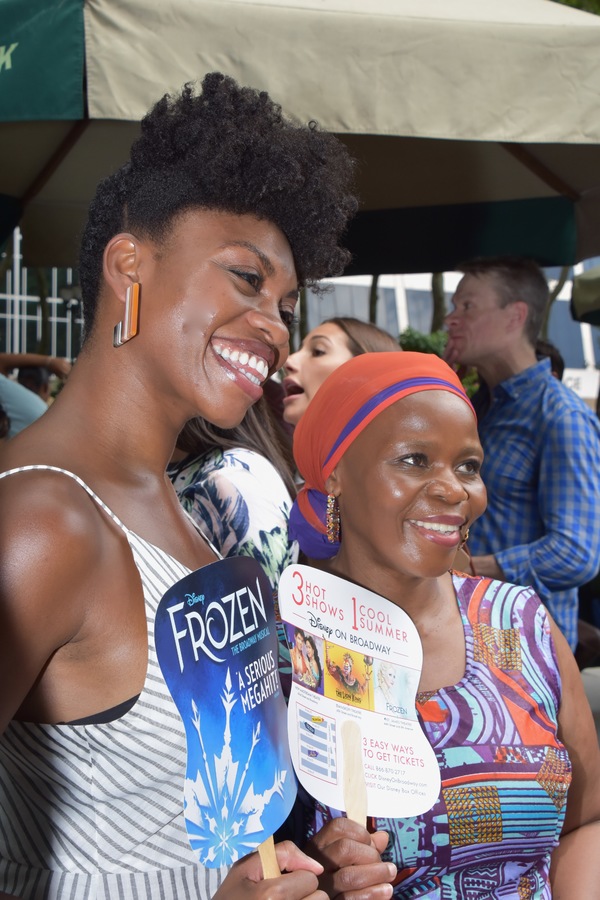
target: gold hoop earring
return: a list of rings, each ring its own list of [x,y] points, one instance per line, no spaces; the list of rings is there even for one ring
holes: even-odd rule
[[[327,540],[331,543],[339,543],[340,537],[340,517],[339,508],[336,496],[332,493],[328,493],[327,497],[326,516],[326,524]]]
[[[140,284],[137,282],[130,285],[127,289],[126,293],[124,314],[122,320],[115,325],[113,335],[113,345],[116,349],[130,340],[138,334],[139,330],[139,316]]]
[[[467,527],[459,546],[459,549],[464,549],[464,548],[467,543],[469,536],[469,527]]]

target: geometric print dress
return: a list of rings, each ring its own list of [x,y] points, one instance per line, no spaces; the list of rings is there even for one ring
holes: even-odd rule
[[[406,900],[550,900],[549,870],[551,852],[558,842],[564,820],[571,768],[566,749],[556,735],[561,693],[560,677],[546,611],[533,590],[489,579],[451,573],[465,633],[466,661],[464,677],[455,685],[417,696],[417,717],[436,754],[441,772],[441,790],[433,808],[420,816],[377,819],[371,824],[390,833],[390,843],[385,855],[399,867],[394,898]],[[315,817],[313,827],[319,827],[327,813]]]

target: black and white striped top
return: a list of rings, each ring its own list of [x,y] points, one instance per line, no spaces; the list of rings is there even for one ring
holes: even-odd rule
[[[227,870],[202,868],[189,846],[183,813],[183,788],[186,764],[185,730],[161,673],[154,644],[154,620],[158,603],[167,589],[190,571],[183,564],[130,531],[76,474],[50,466],[26,466],[0,474],[0,479],[20,472],[39,469],[60,472],[78,482],[125,533],[142,581],[148,622],[148,667],[144,687],[135,705],[121,718],[105,724],[71,725],[39,724],[13,721],[0,739],[0,890],[27,900],[58,898],[65,900],[191,900],[213,897]]]

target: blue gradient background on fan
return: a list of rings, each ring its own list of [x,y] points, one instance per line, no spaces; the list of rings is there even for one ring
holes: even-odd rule
[[[190,844],[204,867],[228,865],[255,849],[281,825],[291,810],[297,791],[288,745],[286,711],[277,668],[278,653],[276,625],[270,583],[259,564],[251,558],[228,558],[192,572],[170,588],[159,603],[155,626],[155,640],[160,668],[184,723],[187,745],[187,770],[182,788],[185,820]]]

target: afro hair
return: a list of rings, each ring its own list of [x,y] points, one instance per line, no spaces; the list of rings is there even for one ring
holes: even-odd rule
[[[196,94],[193,83],[186,84],[179,95],[164,95],[141,121],[141,133],[132,146],[129,162],[99,184],[83,234],[79,267],[87,335],[92,330],[102,275],[103,252],[111,237],[121,232],[131,231],[161,242],[177,214],[196,207],[236,214],[251,214],[274,223],[285,235],[291,247],[300,286],[314,286],[322,278],[342,274],[350,255],[339,243],[358,204],[352,190],[354,163],[343,144],[312,121],[305,126],[286,118],[267,93],[240,86],[231,78],[217,72],[204,76],[201,93]]]

